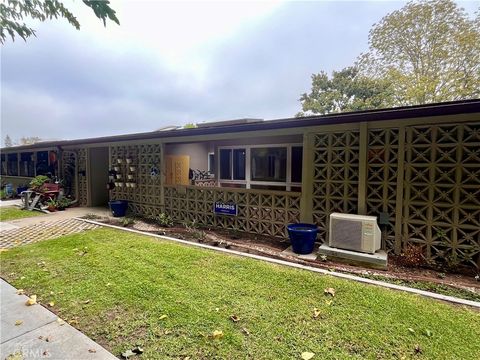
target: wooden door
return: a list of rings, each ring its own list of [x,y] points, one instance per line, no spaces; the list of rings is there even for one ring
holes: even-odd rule
[[[190,157],[186,155],[166,155],[166,185],[189,185],[189,163]]]

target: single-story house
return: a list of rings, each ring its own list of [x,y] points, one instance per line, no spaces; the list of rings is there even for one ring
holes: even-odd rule
[[[318,224],[320,242],[327,238],[329,214],[333,212],[381,216],[389,222],[384,228],[384,248],[391,252],[399,253],[410,243],[422,245],[427,260],[464,264],[480,268],[480,99],[407,107],[263,121],[259,119],[251,119],[201,124],[196,128],[163,130],[141,133],[76,140],[43,142],[32,145],[3,148],[1,152],[1,183],[27,184],[34,175],[50,173],[63,180],[66,193],[77,199],[81,206],[101,206],[113,199],[128,199],[130,210],[136,214],[151,215],[165,212],[178,221],[195,221],[206,225],[285,237],[285,224],[301,221]],[[214,215],[213,204],[218,201],[237,204],[237,216]],[[106,188],[109,182],[114,182],[114,189]]]

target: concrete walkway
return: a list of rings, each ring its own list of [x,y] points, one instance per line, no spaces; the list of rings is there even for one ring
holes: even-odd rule
[[[99,226],[86,223],[74,218],[81,217],[90,214],[94,214],[98,216],[107,216],[111,213],[105,208],[82,208],[78,207],[43,215],[24,218],[4,222],[0,222],[0,248],[10,248],[35,242],[54,238],[97,228]]]
[[[27,296],[17,294],[16,289],[0,278],[1,307],[0,334],[0,356],[1,360],[10,358],[19,359],[38,359],[42,358],[64,360],[76,360],[117,359],[114,355],[65,322],[59,321],[56,315],[40,305],[26,306]]]

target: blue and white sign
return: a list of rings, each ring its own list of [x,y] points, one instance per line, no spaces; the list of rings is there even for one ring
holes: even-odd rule
[[[225,215],[236,216],[237,214],[238,209],[236,204],[235,203],[231,203],[215,202],[214,205],[214,213],[217,215]]]

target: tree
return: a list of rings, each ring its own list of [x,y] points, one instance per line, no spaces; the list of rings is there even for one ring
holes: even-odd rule
[[[324,114],[347,111],[356,111],[390,106],[392,96],[389,83],[385,81],[372,79],[366,76],[359,74],[359,69],[355,66],[345,68],[340,71],[333,71],[331,78],[323,71],[318,74],[312,74],[312,88],[309,94],[303,93],[300,99],[303,112],[298,113],[297,116],[303,116],[310,113],[315,114]]]
[[[42,141],[41,137],[33,136],[31,137],[24,137],[20,138],[19,143],[21,145],[31,145]]]
[[[12,147],[13,145],[13,144],[12,140],[8,134],[5,136],[4,143],[5,147]]]
[[[198,126],[194,123],[188,123],[184,125],[183,128],[186,129],[196,128]]]
[[[78,30],[80,29],[80,24],[75,16],[58,0],[3,0],[0,4],[0,42],[4,44],[9,34],[13,42],[16,35],[25,40],[31,36],[36,36],[35,30],[26,25],[22,20],[26,17],[42,21],[50,20],[54,18],[64,18],[73,26]],[[92,9],[97,17],[102,20],[105,26],[107,19],[119,24],[119,21],[114,10],[109,5],[110,1],[106,0],[99,1],[97,0],[83,0],[84,4]]]
[[[369,31],[369,51],[358,58],[362,75],[385,79],[392,84],[395,103],[399,105],[409,105],[457,100],[478,97],[480,93],[480,14],[477,14],[477,19],[471,21],[463,9],[458,7],[453,0],[426,0],[418,2],[409,2],[402,8],[387,15]]]

